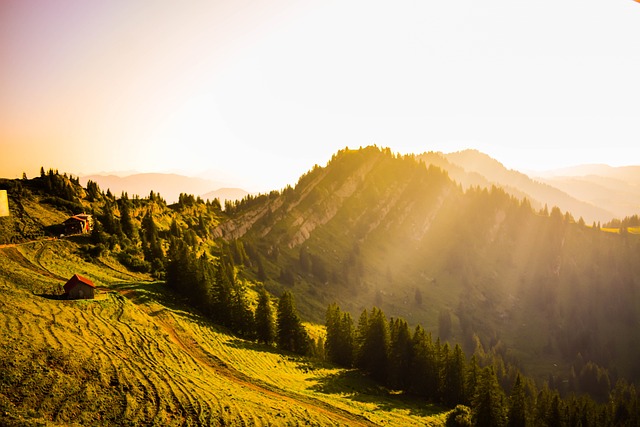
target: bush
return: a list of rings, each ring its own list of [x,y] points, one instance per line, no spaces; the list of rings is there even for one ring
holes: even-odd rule
[[[151,265],[146,261],[144,259],[142,254],[136,250],[131,248],[119,253],[118,258],[119,262],[125,266],[129,269],[136,272],[148,273],[151,269]]]
[[[448,427],[472,427],[471,413],[471,409],[464,405],[457,405],[447,416],[445,425]]]

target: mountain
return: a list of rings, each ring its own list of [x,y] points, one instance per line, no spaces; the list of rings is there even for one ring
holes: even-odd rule
[[[467,351],[479,345],[517,359],[528,372],[545,377],[557,374],[561,385],[572,370],[580,372],[587,360],[615,370],[629,378],[640,379],[640,372],[627,350],[640,345],[634,326],[640,321],[639,306],[625,302],[635,300],[640,288],[640,268],[634,260],[640,245],[639,236],[613,234],[594,229],[553,207],[546,215],[498,187],[462,189],[440,168],[410,156],[395,156],[386,150],[370,147],[359,150],[342,150],[324,167],[318,167],[301,177],[296,186],[276,195],[265,195],[248,199],[227,213],[231,216],[213,229],[214,236],[229,240],[240,239],[248,249],[262,254],[269,289],[276,293],[288,288],[300,295],[299,308],[309,320],[322,321],[326,305],[338,300],[343,308],[356,315],[364,308],[376,305],[393,317],[403,317],[413,324],[419,323],[435,334],[440,333],[440,315],[451,316],[453,327],[449,338],[465,343]],[[527,177],[519,178],[529,185]]]
[[[0,276],[4,321],[1,363],[0,415],[20,413],[65,422],[71,417],[53,390],[72,390],[71,408],[80,408],[98,394],[106,419],[115,417],[110,404],[131,423],[185,423],[204,418],[212,425],[228,410],[233,418],[253,419],[264,395],[287,419],[301,417],[300,408],[310,412],[315,424],[339,415],[344,423],[367,423],[362,414],[376,423],[402,424],[429,423],[432,412],[385,403],[354,387],[363,377],[352,371],[326,371],[324,365],[243,340],[251,334],[238,326],[250,316],[262,287],[273,297],[293,294],[302,320],[323,325],[329,305],[335,302],[359,324],[370,324],[364,310],[380,319],[382,310],[396,329],[401,317],[413,328],[421,324],[437,345],[436,358],[445,358],[458,343],[465,352],[493,368],[503,390],[510,390],[519,371],[565,395],[587,393],[600,402],[609,402],[619,379],[640,383],[640,368],[637,363],[640,281],[640,226],[620,229],[593,227],[554,206],[542,211],[498,186],[490,186],[489,171],[472,172],[438,154],[430,163],[414,155],[394,155],[389,149],[369,148],[339,150],[324,166],[316,166],[301,177],[295,186],[266,194],[248,195],[226,207],[187,196],[168,206],[160,197],[127,198],[105,194],[92,184],[83,189],[74,179],[54,173],[29,180],[0,180],[0,189],[7,189],[11,216],[1,218]],[[53,305],[52,287],[74,273],[95,277],[112,296],[106,302]],[[79,211],[94,212],[96,226],[91,235],[57,239],[59,222]],[[314,324],[314,351],[321,355],[323,328]],[[465,186],[451,179],[454,175],[488,184]],[[222,324],[240,335],[221,339]],[[27,412],[35,401],[44,402],[36,412]],[[65,351],[49,357],[46,346]],[[30,388],[29,374],[40,387]],[[264,424],[278,423],[271,414]],[[278,362],[289,356],[294,365]],[[49,240],[32,240],[43,233]],[[382,391],[382,398],[398,393]],[[283,408],[272,401],[287,401]],[[69,384],[55,382],[69,377]]]
[[[640,210],[640,166],[612,167],[605,165],[585,165],[577,167],[549,171],[542,174],[538,179],[580,199],[599,206],[605,206],[612,212],[614,217],[621,219],[638,214]]]
[[[520,198],[527,197],[536,209],[542,208],[545,204],[550,207],[557,206],[564,211],[568,211],[577,218],[581,217],[589,223],[596,221],[608,221],[617,216],[619,212],[612,208],[611,200],[606,198],[587,198],[585,192],[572,191],[568,186],[559,186],[556,181],[546,180],[535,180],[520,172],[508,169],[498,161],[485,154],[475,150],[465,150],[448,154],[429,152],[417,157],[428,164],[433,164],[446,170],[453,179],[467,188],[474,186],[489,188],[493,185],[500,187],[514,196]]]
[[[184,234],[198,240],[193,245],[219,251],[217,243],[203,239],[208,231],[198,228],[198,219],[213,227],[226,218],[217,204],[201,203],[190,198],[169,207],[160,198],[110,199],[90,186],[85,190],[67,176],[55,175],[29,180],[0,180],[0,188],[9,192],[10,216],[0,218],[0,367],[0,426],[127,425],[198,426],[243,425],[292,425],[307,424],[320,426],[443,425],[448,409],[419,399],[389,392],[357,372],[244,339],[215,323],[143,268],[144,258],[135,229],[149,234],[144,217],[151,211],[162,236],[169,233],[172,218]],[[92,236],[80,235],[58,238],[58,233],[48,231],[82,208],[95,212],[96,227]],[[96,300],[68,300],[63,297],[63,284],[76,273],[91,279],[97,290]],[[242,283],[254,295],[256,284],[243,278]],[[321,334],[317,325],[307,325],[314,339]],[[127,216],[136,225],[131,229],[125,227]],[[121,226],[135,240],[122,236]],[[35,236],[36,231],[47,235]]]
[[[232,201],[241,200],[245,197],[251,193],[239,188],[219,188],[219,189],[202,194],[201,197],[202,199],[207,200],[219,199],[222,205],[224,205],[226,201]]]
[[[107,175],[92,175],[84,176],[79,179],[84,186],[90,180],[97,183],[105,192],[108,188],[114,195],[118,196],[123,192],[127,192],[130,196],[137,195],[140,197],[148,197],[151,191],[161,195],[169,203],[175,203],[181,193],[196,195],[201,195],[210,192],[214,189],[224,187],[223,183],[205,179],[184,176],[176,174],[148,173],[143,173],[125,176]]]

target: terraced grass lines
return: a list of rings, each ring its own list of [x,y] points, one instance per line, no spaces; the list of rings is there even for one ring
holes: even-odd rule
[[[159,283],[140,281],[143,277],[126,272],[109,260],[95,264],[87,262],[78,253],[78,247],[70,242],[55,241],[0,249],[0,397],[0,425],[30,421],[65,424],[76,422],[86,425],[242,425],[253,426],[282,425],[370,425],[377,424],[410,425],[441,422],[442,410],[387,394],[357,375],[235,338],[184,307]],[[101,294],[97,300],[67,301],[56,299],[54,290],[73,272],[88,275],[101,286]]]

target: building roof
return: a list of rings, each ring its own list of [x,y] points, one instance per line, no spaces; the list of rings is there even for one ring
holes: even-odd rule
[[[95,284],[89,279],[84,277],[77,274],[74,274],[67,282],[64,286],[64,287],[65,292],[69,292],[72,289],[79,284],[84,284],[89,286],[93,288],[95,288]]]
[[[87,218],[82,218],[76,215],[76,216],[69,217],[68,219],[63,222],[65,223],[69,223],[73,221],[78,221],[83,222],[83,223],[87,221]]]

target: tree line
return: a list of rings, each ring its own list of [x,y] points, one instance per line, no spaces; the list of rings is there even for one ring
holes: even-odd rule
[[[276,344],[278,348],[304,355],[313,351],[315,344],[304,327],[297,311],[293,295],[287,290],[278,299],[275,312],[269,295],[263,286],[258,287],[255,310],[248,297],[247,283],[237,277],[232,258],[223,256],[213,260],[205,253],[198,256],[195,250],[179,237],[172,237],[167,257],[166,274],[166,283],[174,291],[187,298],[191,305],[195,306],[214,322],[226,327],[234,333],[246,339],[253,340],[270,345]]]
[[[348,368],[356,368],[387,387],[455,408],[448,416],[447,425],[502,426],[623,426],[640,425],[640,406],[635,388],[621,379],[605,402],[599,403],[587,395],[563,397],[545,383],[540,387],[513,366],[505,364],[499,355],[476,351],[469,360],[458,344],[442,343],[439,338],[435,339],[419,324],[411,331],[406,321],[400,318],[387,319],[383,311],[377,307],[362,312],[356,324],[349,313],[341,310],[336,303],[329,305],[326,314],[326,356],[329,361]]]

